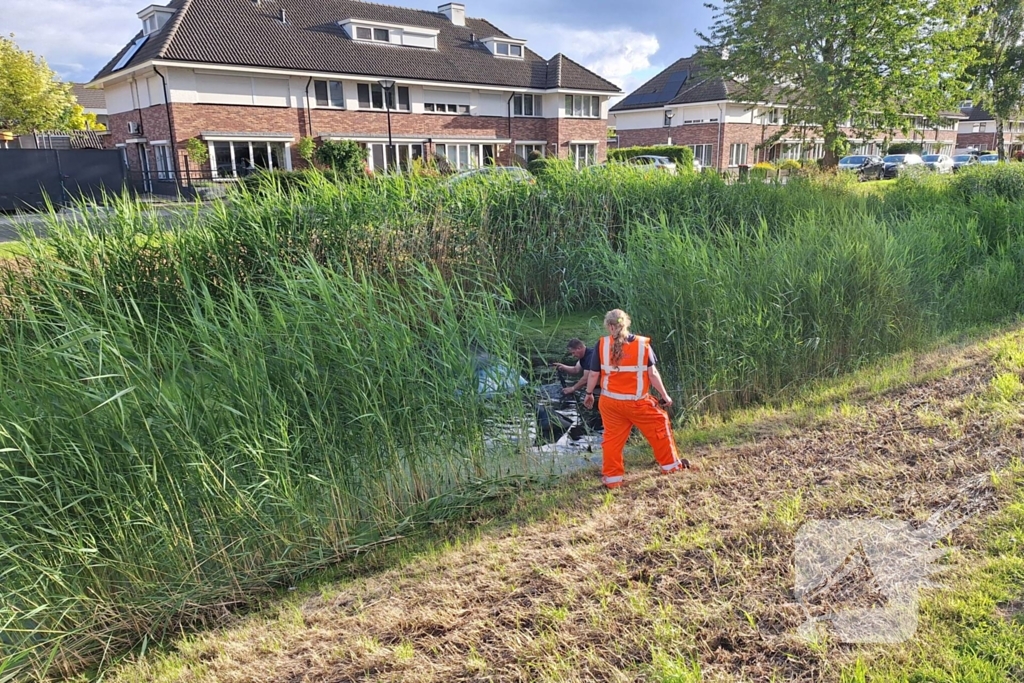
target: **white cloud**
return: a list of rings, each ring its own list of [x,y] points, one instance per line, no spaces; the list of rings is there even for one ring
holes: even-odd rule
[[[528,46],[548,58],[558,51],[624,88],[631,84],[631,75],[649,69],[651,65],[650,59],[661,48],[657,36],[630,29],[586,30],[571,29],[563,26],[531,25],[523,33],[532,37]]]
[[[141,27],[135,13],[146,3],[138,0],[3,0],[3,33],[13,33],[19,47],[44,57],[50,66],[65,80],[83,81],[89,79],[112,57],[122,48]]]

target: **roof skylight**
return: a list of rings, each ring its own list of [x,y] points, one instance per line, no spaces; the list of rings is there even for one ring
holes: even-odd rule
[[[113,68],[112,71],[116,71],[125,67],[137,53],[139,50],[147,40],[149,36],[142,36],[134,42],[134,43],[125,53]]]

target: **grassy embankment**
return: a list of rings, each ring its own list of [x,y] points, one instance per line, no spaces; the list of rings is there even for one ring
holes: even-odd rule
[[[629,453],[629,486],[615,495],[601,492],[591,472],[474,509],[469,518],[436,526],[292,588],[250,617],[225,617],[221,629],[183,638],[111,673],[113,683],[302,680],[449,681],[453,680],[542,681],[644,680],[659,683],[748,680],[868,682],[1017,681],[1024,673],[1024,413],[1019,405],[1024,396],[1024,331],[981,335],[981,341],[947,340],[925,354],[899,354],[844,378],[818,383],[764,407],[699,419],[676,435],[701,469],[684,477],[657,477],[646,446]],[[832,642],[807,643],[794,634],[806,616],[794,602],[792,562],[795,534],[808,519],[878,518],[922,521],[949,505],[975,514],[944,543],[951,551],[935,589],[922,591],[921,624],[913,640],[901,645],[853,646]],[[813,606],[835,610],[881,602],[870,576],[855,571],[851,580]]]
[[[475,402],[472,359],[481,348],[515,366],[531,348],[523,312],[599,310],[621,304],[656,341],[674,393],[697,415],[764,401],[811,378],[833,376],[879,356],[919,346],[942,334],[1016,314],[1024,301],[1024,238],[1011,228],[1024,213],[1023,178],[1012,169],[943,181],[898,183],[879,200],[855,196],[840,182],[726,186],[712,178],[556,172],[531,185],[447,188],[430,181],[388,179],[339,188],[316,180],[292,193],[267,189],[180,218],[172,240],[164,224],[126,201],[112,217],[84,216],[73,231],[54,224],[47,245],[29,244],[30,279],[12,273],[5,287],[0,390],[0,538],[3,542],[2,650],[6,671],[76,671],[179,628],[196,626],[395,536],[456,516],[545,474],[528,450],[492,446],[485,424],[531,419],[521,401]]]

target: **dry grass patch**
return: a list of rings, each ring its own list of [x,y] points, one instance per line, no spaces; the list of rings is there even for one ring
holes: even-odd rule
[[[812,645],[794,635],[806,616],[794,602],[792,558],[795,533],[805,520],[843,517],[923,520],[950,503],[972,513],[972,501],[1004,501],[1012,491],[991,475],[1021,455],[1024,431],[981,409],[995,378],[1008,371],[999,350],[1021,344],[1020,332],[998,342],[936,352],[899,368],[905,383],[864,378],[871,388],[850,383],[832,399],[848,406],[796,430],[786,418],[820,408],[809,400],[793,411],[763,412],[740,419],[750,440],[730,446],[700,446],[687,454],[701,469],[669,478],[653,474],[647,450],[633,453],[627,486],[615,495],[602,491],[595,472],[580,473],[564,485],[571,492],[559,513],[518,528],[506,528],[383,572],[288,601],[278,612],[251,616],[236,627],[190,639],[177,653],[150,656],[114,677],[118,681],[438,681],[838,681],[864,652],[833,644]],[[955,532],[953,540],[966,563],[979,549],[977,520]]]

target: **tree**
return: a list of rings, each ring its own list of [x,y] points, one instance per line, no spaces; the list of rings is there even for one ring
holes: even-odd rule
[[[964,74],[977,55],[973,47],[979,23],[971,10],[979,0],[725,0],[721,6],[708,5],[717,13],[709,35],[699,34],[705,43],[704,64],[714,73],[737,83],[731,98],[748,103],[777,103],[787,105],[787,120],[779,137],[794,127],[809,127],[824,137],[825,167],[834,166],[846,143],[843,127],[852,127],[857,135],[870,136],[880,131],[909,130],[908,113],[924,115],[934,120],[943,109],[952,109],[964,92]]]
[[[30,52],[20,50],[11,37],[0,37],[0,128],[23,134],[36,130],[67,128],[75,115],[76,102],[70,84],[61,83],[54,72],[50,70],[45,61]]]
[[[75,103],[63,121],[59,122],[57,128],[63,130],[82,130],[105,131],[106,126],[98,122],[96,114],[85,111],[81,105]]]
[[[312,166],[316,150],[315,140],[311,137],[307,136],[300,139],[296,146],[296,150],[300,158],[304,160],[308,165]]]
[[[1005,160],[1004,130],[1006,121],[1019,117],[1024,100],[1024,3],[1020,0],[989,0],[981,9],[985,21],[983,38],[978,42],[979,58],[972,72],[974,81],[972,90],[974,103],[986,110],[995,118],[999,159]]]
[[[315,155],[318,162],[336,171],[339,177],[350,180],[360,177],[364,174],[367,157],[367,150],[354,141],[345,140],[343,141],[324,141],[316,151]]]

